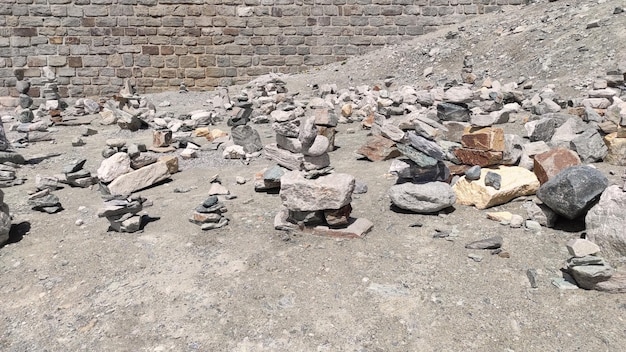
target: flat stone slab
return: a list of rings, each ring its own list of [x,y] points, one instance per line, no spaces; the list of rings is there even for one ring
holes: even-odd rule
[[[348,221],[348,226],[344,228],[331,228],[327,226],[317,226],[311,229],[305,228],[304,231],[318,236],[322,236],[340,238],[363,238],[370,230],[373,226],[373,224],[370,220],[363,218],[350,218]]]
[[[118,177],[107,186],[112,195],[128,195],[136,191],[153,185],[170,177],[168,166],[165,162],[158,162],[125,174]]]

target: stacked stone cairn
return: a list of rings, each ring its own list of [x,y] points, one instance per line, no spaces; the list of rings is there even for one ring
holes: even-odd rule
[[[209,230],[221,228],[227,225],[229,221],[229,219],[222,215],[227,212],[227,208],[219,199],[217,195],[211,195],[199,205],[194,210],[189,220],[191,222],[200,226],[202,230]]]
[[[55,72],[49,67],[42,67],[42,74],[44,81],[44,85],[42,91],[43,98],[45,99],[45,104],[40,107],[39,111],[47,111],[52,121],[57,121],[57,122],[61,120],[61,113],[63,109],[63,105],[58,92],[58,87]]]
[[[342,237],[362,237],[373,225],[368,219],[357,219],[350,217],[352,195],[355,185],[355,178],[347,174],[333,173],[328,152],[330,143],[327,137],[318,133],[315,115],[311,114],[298,118],[293,111],[276,111],[271,114],[274,120],[273,127],[276,134],[276,143],[266,145],[264,149],[266,156],[287,170],[280,177],[280,195],[284,207],[275,218],[276,229],[297,229],[304,230],[320,235]],[[276,181],[276,177],[281,171],[272,176],[272,181]]]
[[[98,211],[98,217],[104,217],[109,221],[110,227],[113,231],[131,233],[141,230],[143,225],[143,216],[137,214],[144,209],[144,203],[148,200],[138,195],[137,195],[132,197],[116,196],[105,196],[104,204],[103,208]]]
[[[28,80],[24,80],[23,73],[21,70],[16,70],[16,78],[17,76],[16,88],[19,94],[19,107],[16,108],[17,121],[21,123],[31,123],[35,117],[33,111],[33,99],[28,95],[31,85]]]

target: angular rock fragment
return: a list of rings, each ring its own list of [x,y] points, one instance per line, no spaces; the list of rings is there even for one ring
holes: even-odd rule
[[[590,209],[585,218],[587,237],[589,240],[597,244],[608,258],[615,258],[626,257],[626,216],[624,216],[624,209],[626,209],[626,193],[616,185],[611,185],[602,194],[598,203]]]
[[[441,182],[432,182],[421,184],[416,184],[408,183],[397,184],[390,187],[388,194],[391,200],[392,204],[399,208],[418,213],[433,213],[451,206],[455,203],[456,199],[455,193],[447,183]]]

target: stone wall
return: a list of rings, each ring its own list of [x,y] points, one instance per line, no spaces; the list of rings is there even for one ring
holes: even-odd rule
[[[60,93],[63,97],[108,96],[117,93],[125,78],[131,78],[140,93],[176,89],[183,81],[189,89],[205,89],[247,81],[252,77],[271,72],[296,72],[340,60],[391,44],[395,44],[430,31],[444,24],[456,23],[465,16],[497,11],[503,5],[520,5],[528,0],[0,0],[0,97],[17,97],[15,72],[18,68],[34,84],[29,95],[39,97],[41,68],[48,65],[57,74]]]

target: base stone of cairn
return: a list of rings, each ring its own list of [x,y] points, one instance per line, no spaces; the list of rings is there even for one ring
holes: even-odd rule
[[[298,229],[316,235],[335,237],[356,238],[362,237],[370,230],[373,225],[369,220],[350,217],[352,195],[355,185],[355,178],[349,174],[335,173],[323,175],[313,179],[306,178],[304,173],[299,171],[290,171],[281,176],[281,183],[280,196],[284,207],[275,218],[275,228],[281,230],[293,230]]]

